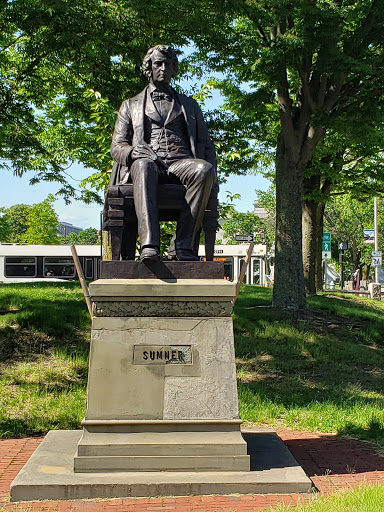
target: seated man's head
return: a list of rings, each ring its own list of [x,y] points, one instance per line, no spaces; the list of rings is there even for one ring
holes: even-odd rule
[[[169,86],[172,78],[176,75],[178,68],[178,63],[177,54],[181,52],[177,52],[169,46],[163,45],[158,45],[149,49],[143,61],[142,68],[143,73],[145,74],[156,87],[165,88]]]

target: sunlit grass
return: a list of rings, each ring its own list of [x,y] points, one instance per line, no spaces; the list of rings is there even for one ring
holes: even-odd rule
[[[79,428],[85,409],[87,370],[88,365],[89,335],[90,320],[81,290],[78,283],[36,284],[0,285],[0,437],[12,437],[46,432],[50,429],[65,428]]]
[[[249,423],[314,431],[343,433],[384,444],[384,304],[362,298],[337,298],[320,296],[310,299],[308,313],[288,313],[271,309],[272,290],[243,286],[233,313],[237,364],[240,414],[244,422]],[[78,428],[85,411],[86,386],[90,329],[90,320],[79,283],[42,283],[23,285],[0,285],[0,438],[40,433],[56,428]]]
[[[384,486],[380,485],[364,485],[354,489],[336,493],[328,497],[319,497],[315,496],[311,501],[305,501],[295,506],[284,506],[282,505],[269,509],[275,512],[382,512],[384,501]]]
[[[234,323],[238,376],[240,415],[245,422],[315,431],[344,433],[384,444],[384,308],[382,303],[360,298],[339,299],[320,296],[309,300],[309,311],[305,313],[289,313],[276,311],[270,307],[272,297],[270,290],[244,286],[235,307]]]

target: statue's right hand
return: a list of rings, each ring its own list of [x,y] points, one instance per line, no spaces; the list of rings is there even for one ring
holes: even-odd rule
[[[138,145],[133,148],[133,149],[131,153],[131,158],[134,160],[141,158],[148,158],[155,161],[157,157],[156,153],[148,146],[146,145]]]

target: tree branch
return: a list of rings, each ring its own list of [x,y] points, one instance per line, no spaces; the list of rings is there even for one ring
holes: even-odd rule
[[[326,93],[324,101],[324,109],[328,112],[334,107],[339,98],[341,89],[343,84],[344,84],[344,80],[345,76],[343,72],[338,72],[331,77],[333,78],[329,80],[330,84],[328,88],[328,92]]]
[[[259,34],[262,39],[267,46],[270,47],[270,42],[263,28],[260,24],[261,23],[257,22],[255,24],[257,28]]]
[[[309,106],[311,112],[312,114],[315,109],[315,104],[312,98],[311,93],[309,86],[308,79],[309,74],[306,69],[305,71],[302,66],[301,63],[298,67],[298,71],[300,78],[301,81],[304,98],[307,102]]]
[[[277,90],[277,98],[282,129],[282,132],[286,147],[292,149],[296,146],[295,142],[293,121],[292,120],[292,101],[289,94],[289,86],[287,76],[287,71],[285,66],[281,65],[278,79]]]
[[[20,34],[21,35],[16,38],[16,39],[6,46],[2,48],[0,48],[0,51],[4,51],[6,50],[15,44],[23,37],[24,37],[24,33]]]

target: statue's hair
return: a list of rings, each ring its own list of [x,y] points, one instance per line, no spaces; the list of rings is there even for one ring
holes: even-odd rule
[[[150,48],[147,53],[143,60],[141,68],[144,75],[150,80],[152,73],[152,61],[151,59],[154,52],[157,51],[161,53],[171,59],[173,66],[173,72],[172,77],[176,76],[178,69],[178,60],[177,55],[183,52],[175,50],[171,47],[167,45],[157,45]]]

